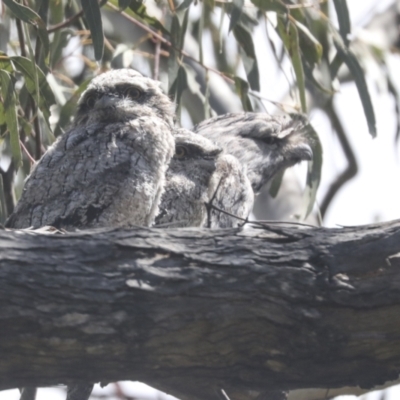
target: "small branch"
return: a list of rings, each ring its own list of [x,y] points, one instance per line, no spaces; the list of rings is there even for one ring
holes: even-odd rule
[[[0,388],[75,382],[111,381],[135,378],[185,399],[198,400],[215,398],[222,388],[231,399],[240,400],[273,399],[272,393],[288,389],[311,387],[372,386],[397,377],[399,369],[400,339],[395,333],[400,320],[399,259],[400,221],[343,229],[276,227],[276,234],[259,229],[157,229],[143,228],[98,230],[52,235],[25,230],[14,232],[0,230],[0,271],[1,329]]]
[[[36,162],[35,160],[29,152],[26,147],[20,139],[20,145],[23,150],[24,154],[25,153],[31,164],[32,165]]]
[[[153,79],[158,81],[159,75],[160,55],[161,51],[161,44],[160,40],[157,39],[155,42],[155,46],[154,63]]]
[[[49,33],[52,33],[58,30],[68,26],[72,24],[72,23],[83,15],[83,9],[76,14],[66,20],[47,29],[48,34]]]

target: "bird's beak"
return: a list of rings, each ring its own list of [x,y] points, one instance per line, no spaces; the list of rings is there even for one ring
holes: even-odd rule
[[[103,109],[107,108],[112,107],[114,106],[118,99],[117,98],[106,95],[103,95],[96,103],[94,108],[97,109]]]
[[[311,161],[313,158],[313,151],[310,145],[306,143],[304,143],[300,145],[297,150],[300,155],[300,158],[303,160]]]

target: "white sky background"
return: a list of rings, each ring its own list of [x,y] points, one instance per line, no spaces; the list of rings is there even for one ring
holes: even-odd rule
[[[369,134],[367,125],[358,94],[354,84],[341,85],[340,92],[335,98],[335,106],[343,122],[347,134],[358,161],[359,169],[358,175],[341,188],[328,209],[324,222],[325,226],[346,225],[357,225],[400,218],[400,187],[398,183],[400,176],[400,157],[399,148],[395,146],[395,114],[393,98],[386,92],[378,93],[377,88],[372,81],[368,81],[370,91],[377,118],[377,138],[373,139]],[[345,168],[346,161],[336,139],[331,133],[331,127],[319,111],[311,115],[312,121],[320,136],[324,149],[323,175],[318,199],[321,199],[327,188],[337,174]],[[394,1],[384,0],[348,0],[354,35],[358,34],[360,27],[359,23],[365,23],[370,10],[382,11]],[[400,71],[400,61],[398,56],[394,56],[390,59],[397,65],[397,71]]]
[[[352,84],[343,85],[335,99],[335,105],[342,120],[356,155],[359,166],[359,174],[343,187],[334,199],[325,218],[325,226],[346,225],[356,225],[400,218],[400,149],[395,147],[395,113],[393,99],[385,92],[379,93],[373,82],[368,81],[377,118],[378,136],[375,140],[370,137],[356,87]],[[320,199],[338,173],[345,169],[345,159],[328,121],[321,112],[317,111],[311,115],[311,121],[318,132],[323,143],[324,153],[323,175],[318,198]],[[270,52],[265,50],[267,45],[263,48],[258,47],[258,58],[261,78],[262,94],[267,98],[278,100],[288,91],[288,84],[280,72],[275,70],[274,62],[271,63]],[[394,0],[347,0],[353,27],[353,33],[357,34],[361,24],[366,23],[371,10],[382,11]],[[127,382],[121,384],[124,392],[138,399],[171,400],[175,398],[160,394],[140,383],[133,384]],[[58,389],[40,389],[37,400],[65,400],[65,392]],[[17,400],[20,394],[17,390],[0,391],[0,400]],[[114,388],[111,384],[104,389],[95,388],[95,394],[112,396]],[[400,399],[400,389],[393,388],[388,393],[386,400]],[[261,43],[258,39],[262,37],[261,31],[255,31],[255,43]],[[367,400],[376,400],[380,398],[378,394],[371,394]],[[393,57],[393,63],[397,64],[397,71],[400,71],[400,61]],[[304,178],[304,168],[299,168],[299,174]],[[345,399],[355,399],[353,395]],[[400,86],[400,73],[397,82]]]

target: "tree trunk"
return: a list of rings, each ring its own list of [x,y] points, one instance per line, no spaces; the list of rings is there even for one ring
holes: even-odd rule
[[[0,231],[0,388],[57,384],[72,381],[113,381],[125,379],[139,380],[184,399],[217,399],[224,390],[231,399],[264,399],[270,391],[312,387],[373,386],[398,377],[400,365],[400,222],[370,226],[331,229],[269,225],[264,228],[239,230],[161,229],[100,230],[54,235],[25,231]]]

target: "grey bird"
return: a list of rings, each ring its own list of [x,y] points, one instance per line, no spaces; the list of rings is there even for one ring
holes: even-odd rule
[[[62,135],[48,150],[37,164],[26,181],[22,195],[13,213],[5,225],[14,228],[37,228],[48,225],[69,230],[98,227],[111,227],[131,224],[149,226],[153,224],[164,188],[165,174],[175,149],[173,134],[174,106],[168,97],[163,94],[157,82],[129,69],[109,71],[94,78],[79,100],[77,112],[71,129]],[[87,400],[92,390],[93,383],[69,385],[66,400]],[[22,394],[24,400],[35,399],[35,390],[24,390]]]
[[[80,228],[103,227],[132,224],[150,226],[158,212],[158,206],[164,186],[165,174],[174,151],[173,126],[174,107],[168,97],[162,93],[158,83],[130,69],[122,69],[108,72],[94,78],[79,100],[77,113],[72,128],[61,136],[48,150],[35,167],[25,183],[22,195],[14,211],[7,221],[6,226],[16,228],[37,228],[48,225],[69,230]]]
[[[275,174],[304,160],[311,160],[313,155],[312,146],[312,140],[307,134],[308,118],[301,114],[273,116],[261,113],[245,112],[243,113],[230,113],[206,120],[195,126],[193,131],[211,140],[224,149],[224,151],[236,157],[242,165],[246,166],[248,176],[255,194],[259,192],[263,185],[270,181]]]
[[[247,171],[234,156],[224,153],[221,148],[209,140],[186,129],[176,129],[175,135],[176,150],[166,174],[165,191],[161,199],[160,212],[156,219],[156,225],[167,227],[199,227],[222,228],[235,227],[242,223],[241,219],[246,219],[252,209],[254,197],[250,182],[247,176]]]

